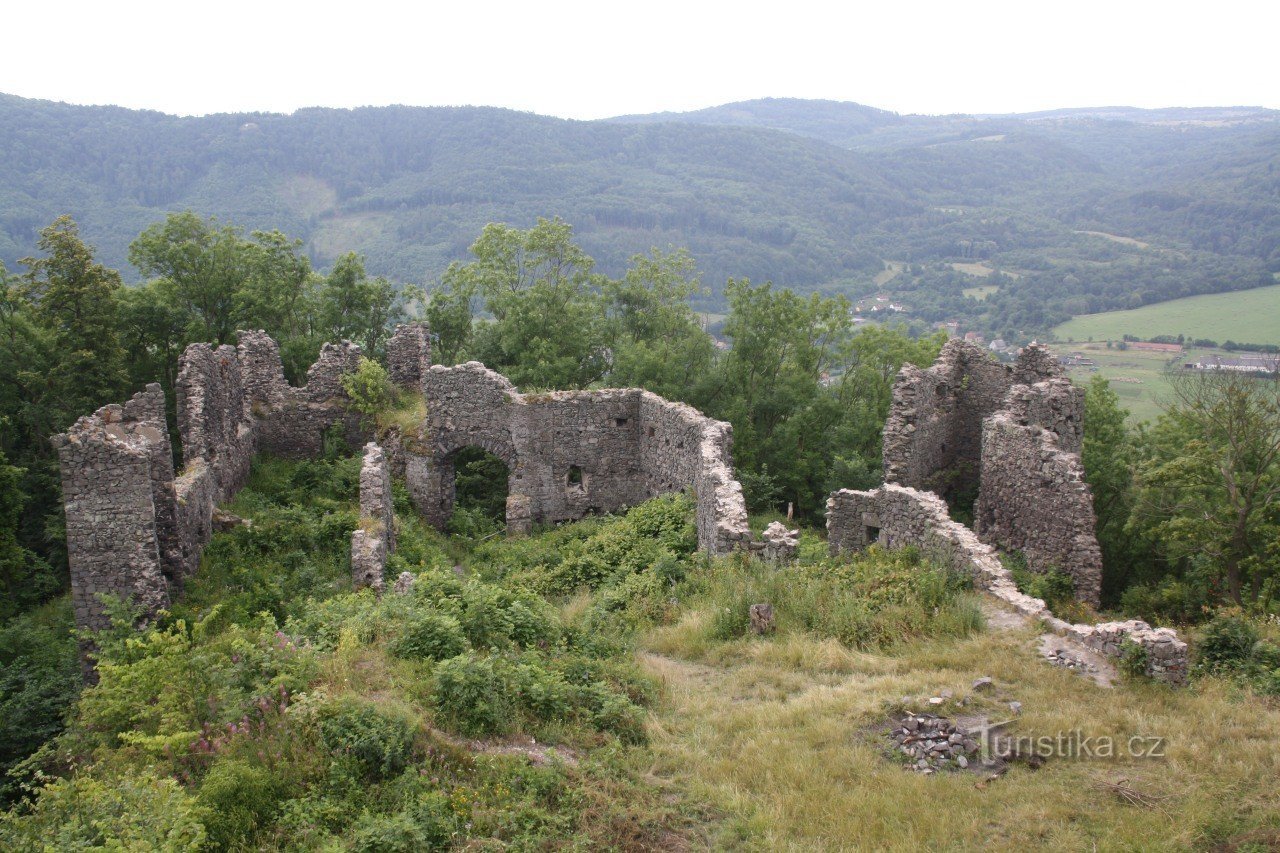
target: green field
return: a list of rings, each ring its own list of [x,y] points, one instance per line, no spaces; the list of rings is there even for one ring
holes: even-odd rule
[[[1280,344],[1280,285],[1228,293],[1196,296],[1149,305],[1138,309],[1079,316],[1057,327],[1053,332],[1058,339],[1067,341],[1118,340],[1127,334],[1146,339],[1159,335],[1184,335],[1188,338],[1211,339],[1220,342],[1231,340],[1244,343]]]

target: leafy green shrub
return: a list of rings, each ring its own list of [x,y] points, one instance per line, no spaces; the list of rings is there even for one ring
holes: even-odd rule
[[[1009,571],[1020,592],[1044,600],[1049,609],[1056,613],[1063,613],[1070,610],[1075,603],[1074,583],[1070,575],[1056,568],[1045,572],[1037,572],[1030,569],[1024,555],[1018,551],[1001,555],[1002,562]]]
[[[1146,647],[1130,640],[1125,640],[1121,647],[1118,668],[1123,675],[1129,678],[1139,678],[1144,677],[1148,674],[1149,658],[1149,653]]]
[[[8,774],[17,764],[62,730],[65,713],[80,692],[81,676],[77,647],[72,634],[72,616],[69,597],[63,597],[49,604],[18,616],[0,628],[0,804],[17,793],[16,781]]]
[[[425,833],[412,816],[403,812],[388,815],[364,812],[353,827],[350,849],[362,853],[411,853],[434,848]]]
[[[1226,615],[1215,617],[1206,628],[1196,650],[1198,667],[1206,671],[1227,671],[1237,669],[1247,663],[1259,638],[1256,628],[1243,618]]]
[[[216,761],[205,777],[199,789],[200,814],[210,842],[218,848],[228,848],[239,842],[249,842],[255,833],[270,822],[278,808],[281,797],[280,780],[269,771],[237,759]]]
[[[470,507],[460,506],[455,508],[446,525],[446,529],[451,535],[467,539],[480,539],[497,535],[504,527],[504,522],[500,521],[487,512],[481,507]]]
[[[1190,624],[1200,621],[1211,606],[1213,597],[1208,585],[1191,579],[1167,577],[1154,584],[1138,584],[1127,589],[1121,594],[1120,607],[1124,613],[1141,618],[1151,623],[1168,624]]]
[[[146,850],[183,852],[198,849],[206,842],[206,832],[200,821],[196,802],[173,779],[162,779],[145,770],[133,770],[118,776],[100,777],[83,774],[55,781],[39,790],[36,800],[26,814],[8,813],[0,815],[0,848],[18,851],[71,850]]]
[[[361,415],[363,423],[368,427],[373,425],[380,414],[392,408],[396,401],[396,391],[385,368],[376,361],[366,357],[361,357],[356,370],[345,374],[341,378],[342,387],[350,399],[349,407]]]
[[[391,645],[390,650],[398,657],[416,659],[442,660],[454,657],[466,651],[468,644],[458,620],[447,614],[427,611],[417,613],[406,625],[401,634]]]
[[[413,727],[404,716],[387,713],[371,703],[354,699],[347,699],[332,704],[321,713],[320,728],[322,740],[331,753],[350,759],[365,777],[372,779],[387,779],[399,774],[406,767],[412,749]]]
[[[438,663],[434,671],[433,699],[437,714],[453,728],[467,735],[482,736],[507,730],[512,726],[514,709],[505,678],[495,665],[495,659],[469,652]]]

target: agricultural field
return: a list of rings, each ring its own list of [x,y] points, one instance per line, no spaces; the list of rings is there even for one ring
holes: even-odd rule
[[[1146,339],[1159,335],[1182,335],[1193,338],[1266,344],[1280,344],[1280,285],[1237,292],[1196,296],[1149,305],[1138,309],[1078,316],[1054,329],[1055,338],[1066,341],[1119,340],[1126,334]]]
[[[1112,388],[1118,395],[1123,406],[1129,410],[1131,422],[1154,420],[1163,410],[1170,392],[1167,371],[1181,369],[1182,364],[1212,354],[1228,355],[1222,351],[1202,348],[1189,348],[1181,355],[1166,353],[1108,348],[1105,342],[1065,343],[1051,344],[1054,354],[1063,355],[1078,352],[1096,362],[1096,367],[1067,367],[1068,375],[1077,383],[1086,384],[1092,375],[1099,375],[1109,380]]]

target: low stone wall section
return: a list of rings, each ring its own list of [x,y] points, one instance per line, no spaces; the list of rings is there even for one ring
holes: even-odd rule
[[[1069,623],[1054,616],[1042,600],[1020,593],[992,547],[981,542],[973,531],[950,519],[945,502],[936,495],[890,483],[871,491],[839,490],[829,497],[827,522],[829,546],[832,554],[862,550],[874,542],[886,548],[913,546],[930,559],[970,575],[977,586],[1026,615],[1043,621],[1052,631],[1076,639],[1110,657],[1121,657],[1127,642],[1135,643],[1147,651],[1147,673],[1154,678],[1178,685],[1186,680],[1188,659],[1187,646],[1170,628],[1154,628],[1138,620],[1090,625]]]

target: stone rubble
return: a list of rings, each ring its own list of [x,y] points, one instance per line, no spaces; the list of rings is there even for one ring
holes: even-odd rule
[[[762,546],[761,551],[763,559],[768,562],[779,565],[790,563],[796,559],[798,552],[800,530],[796,529],[788,530],[781,522],[775,521],[769,524],[762,533]]]
[[[1089,663],[1081,657],[1072,654],[1064,649],[1057,648],[1047,651],[1044,656],[1045,660],[1053,665],[1089,673],[1098,673],[1098,667]]]
[[[973,734],[949,719],[932,714],[907,712],[909,713],[895,724],[888,735],[894,749],[908,760],[907,769],[927,775],[943,770],[965,769],[978,758],[980,744]]]

